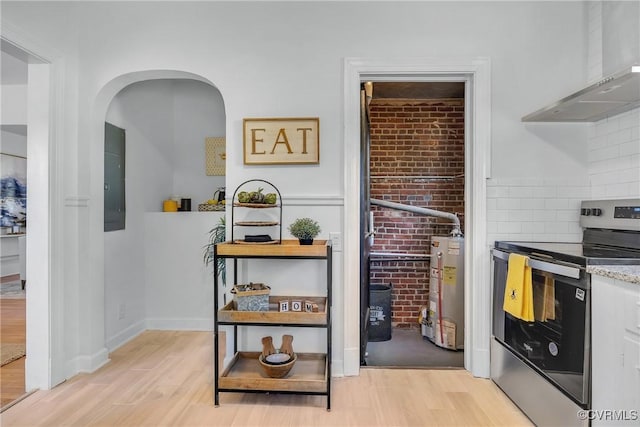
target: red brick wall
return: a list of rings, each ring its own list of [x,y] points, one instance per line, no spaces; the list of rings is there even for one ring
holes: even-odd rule
[[[388,100],[374,99],[371,104],[371,197],[399,203],[439,210],[458,214],[464,229],[464,99],[416,100]],[[371,261],[371,284],[392,284],[392,325],[398,327],[417,327],[420,308],[427,303],[429,284],[429,259],[422,258],[417,260],[399,261]],[[408,212],[372,206],[374,214],[374,226],[378,228],[372,252],[396,252],[416,254],[429,254],[431,235],[448,235],[451,229],[446,220],[418,215]],[[445,180],[435,177],[457,177]]]

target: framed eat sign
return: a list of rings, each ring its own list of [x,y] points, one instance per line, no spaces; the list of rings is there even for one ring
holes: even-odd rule
[[[243,126],[244,164],[251,165],[292,164],[319,164],[319,118],[244,118]]]

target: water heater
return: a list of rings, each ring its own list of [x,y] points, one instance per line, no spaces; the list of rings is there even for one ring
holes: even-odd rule
[[[441,347],[454,350],[464,349],[464,237],[460,236],[451,237],[445,236],[433,236],[431,244],[430,275],[429,295],[427,307],[426,320],[422,328],[423,334],[435,344]]]

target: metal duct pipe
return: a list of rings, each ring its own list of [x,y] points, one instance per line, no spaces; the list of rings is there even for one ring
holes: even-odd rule
[[[454,214],[431,209],[427,208],[419,207],[392,202],[376,199],[370,199],[371,204],[398,210],[406,211],[422,215],[443,218],[451,220],[454,224],[451,234],[453,236],[462,236],[459,218]]]

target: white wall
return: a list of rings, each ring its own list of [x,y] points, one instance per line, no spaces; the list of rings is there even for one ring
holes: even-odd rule
[[[101,89],[120,76],[132,72],[150,70],[184,70],[216,84],[224,98],[226,114],[227,160],[227,184],[230,189],[248,178],[259,177],[275,183],[286,197],[305,201],[287,215],[312,214],[322,207],[324,231],[341,231],[343,216],[340,200],[344,193],[343,161],[344,145],[360,143],[342,140],[343,116],[342,64],[345,57],[489,57],[492,64],[492,178],[500,180],[522,177],[554,179],[587,175],[585,145],[573,144],[570,136],[551,137],[546,130],[526,128],[519,118],[583,84],[586,79],[586,35],[581,2],[408,2],[404,3],[316,2],[198,2],[184,3],[122,2],[41,4],[2,2],[2,17],[34,37],[56,45],[69,59],[68,75],[78,77],[77,83],[65,87],[71,99],[79,100],[63,125],[73,131],[64,146],[77,147],[74,156],[62,160],[59,166],[73,172],[77,180],[66,183],[67,194],[87,196],[93,209],[78,210],[76,224],[68,224],[72,238],[67,243],[72,264],[78,265],[77,276],[71,272],[64,286],[79,299],[79,306],[99,304],[104,279],[102,271],[101,186],[99,117],[95,117]],[[315,166],[244,166],[242,159],[242,119],[246,117],[279,117],[315,116],[320,118],[320,164]],[[72,307],[67,319],[70,332],[82,325],[67,345],[67,356],[98,354],[101,344],[90,338],[103,327],[102,313]],[[335,303],[334,354],[335,373],[341,374],[342,341],[341,316],[345,307],[358,302],[342,300],[343,279],[338,271],[334,286]],[[79,284],[91,287],[91,293],[84,295]],[[309,278],[311,287],[320,286],[317,278]],[[275,272],[266,271],[265,280]],[[340,253],[335,264],[341,266]]]
[[[13,237],[3,236],[0,242],[0,277],[12,275],[20,273],[20,263],[18,247],[18,237]],[[26,157],[27,153],[27,148],[26,125],[24,125],[25,135],[17,133],[1,130],[0,139],[0,152],[4,154],[10,154],[18,156]],[[0,230],[0,234],[4,234],[12,230],[4,227]]]
[[[203,248],[208,242],[208,231],[216,225],[225,212],[185,212],[171,213],[154,212],[145,214],[145,250],[144,269],[146,288],[146,326],[150,329],[213,330],[213,283],[212,266],[206,267],[203,262]]]
[[[0,142],[0,150],[2,153],[11,154],[19,156],[26,157],[27,153],[27,145],[26,126],[24,126],[24,133],[17,133],[9,131],[3,130],[1,131]]]
[[[0,123],[3,125],[14,125],[18,124],[23,125],[27,125],[27,85],[19,84],[14,85],[2,85],[1,90],[1,112]]]
[[[206,137],[224,137],[226,133],[226,128],[224,104],[221,94],[217,89],[203,82],[188,80],[172,80],[174,99],[174,148],[173,165],[174,169],[172,194],[178,195],[192,199],[192,210],[197,210],[197,204],[212,198],[217,188],[225,185],[225,176],[206,176],[204,150]]]
[[[18,246],[18,237],[3,237],[1,241],[0,258],[0,277],[17,274],[20,272],[20,264]],[[0,139],[0,151],[4,154],[10,154],[25,157],[27,156],[27,148],[26,125],[24,125],[25,134],[17,133],[1,130]],[[12,230],[4,227],[0,231],[2,235]]]
[[[145,319],[145,212],[151,208],[157,209],[172,183],[173,125],[173,99],[170,85],[152,81],[133,84],[124,89],[114,98],[106,117],[106,121],[125,130],[125,142],[126,210],[125,229],[104,233],[105,334],[109,348],[124,341],[123,331],[143,329]]]

